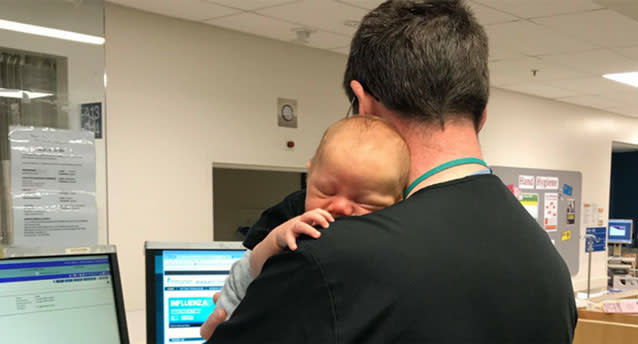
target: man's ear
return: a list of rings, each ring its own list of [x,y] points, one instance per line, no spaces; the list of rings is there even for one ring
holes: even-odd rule
[[[310,170],[311,166],[311,161],[308,161],[306,165],[307,169]]]
[[[486,121],[487,117],[487,111],[485,108],[480,119],[479,124],[477,129],[477,133],[480,132],[484,125]]]
[[[373,96],[365,91],[361,83],[356,80],[352,80],[350,83],[350,87],[357,98],[359,107],[358,114],[370,115],[374,115],[373,111],[373,107],[375,100]]]

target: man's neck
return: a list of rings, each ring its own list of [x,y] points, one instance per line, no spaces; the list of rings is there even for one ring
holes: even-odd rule
[[[477,134],[472,124],[467,122],[446,123],[444,129],[421,126],[397,124],[398,129],[410,148],[411,158],[410,183],[428,171],[444,163],[457,159],[470,157],[483,159],[478,140]],[[478,164],[468,164],[456,166],[440,172],[424,180],[413,189],[410,194],[431,185],[465,177],[486,168]]]

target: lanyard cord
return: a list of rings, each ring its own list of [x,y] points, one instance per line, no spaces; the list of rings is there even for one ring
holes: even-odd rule
[[[479,164],[483,166],[488,167],[488,165],[481,159],[469,157],[467,158],[462,158],[450,161],[437,166],[421,175],[421,176],[411,183],[405,191],[402,198],[406,199],[410,192],[419,184],[426,179],[440,172],[453,167],[466,164]]]

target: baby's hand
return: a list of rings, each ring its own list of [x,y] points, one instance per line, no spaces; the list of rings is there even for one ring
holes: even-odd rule
[[[293,251],[297,249],[296,238],[303,234],[316,239],[320,237],[321,233],[313,227],[318,225],[324,228],[328,228],[330,222],[334,221],[333,215],[326,211],[320,208],[308,211],[301,215],[291,219],[277,227],[267,236],[271,236],[277,247],[282,250],[287,247]]]

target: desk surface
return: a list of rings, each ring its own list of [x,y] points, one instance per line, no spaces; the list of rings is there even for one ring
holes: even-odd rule
[[[629,269],[633,266],[626,264],[608,264],[608,268],[617,269]]]

